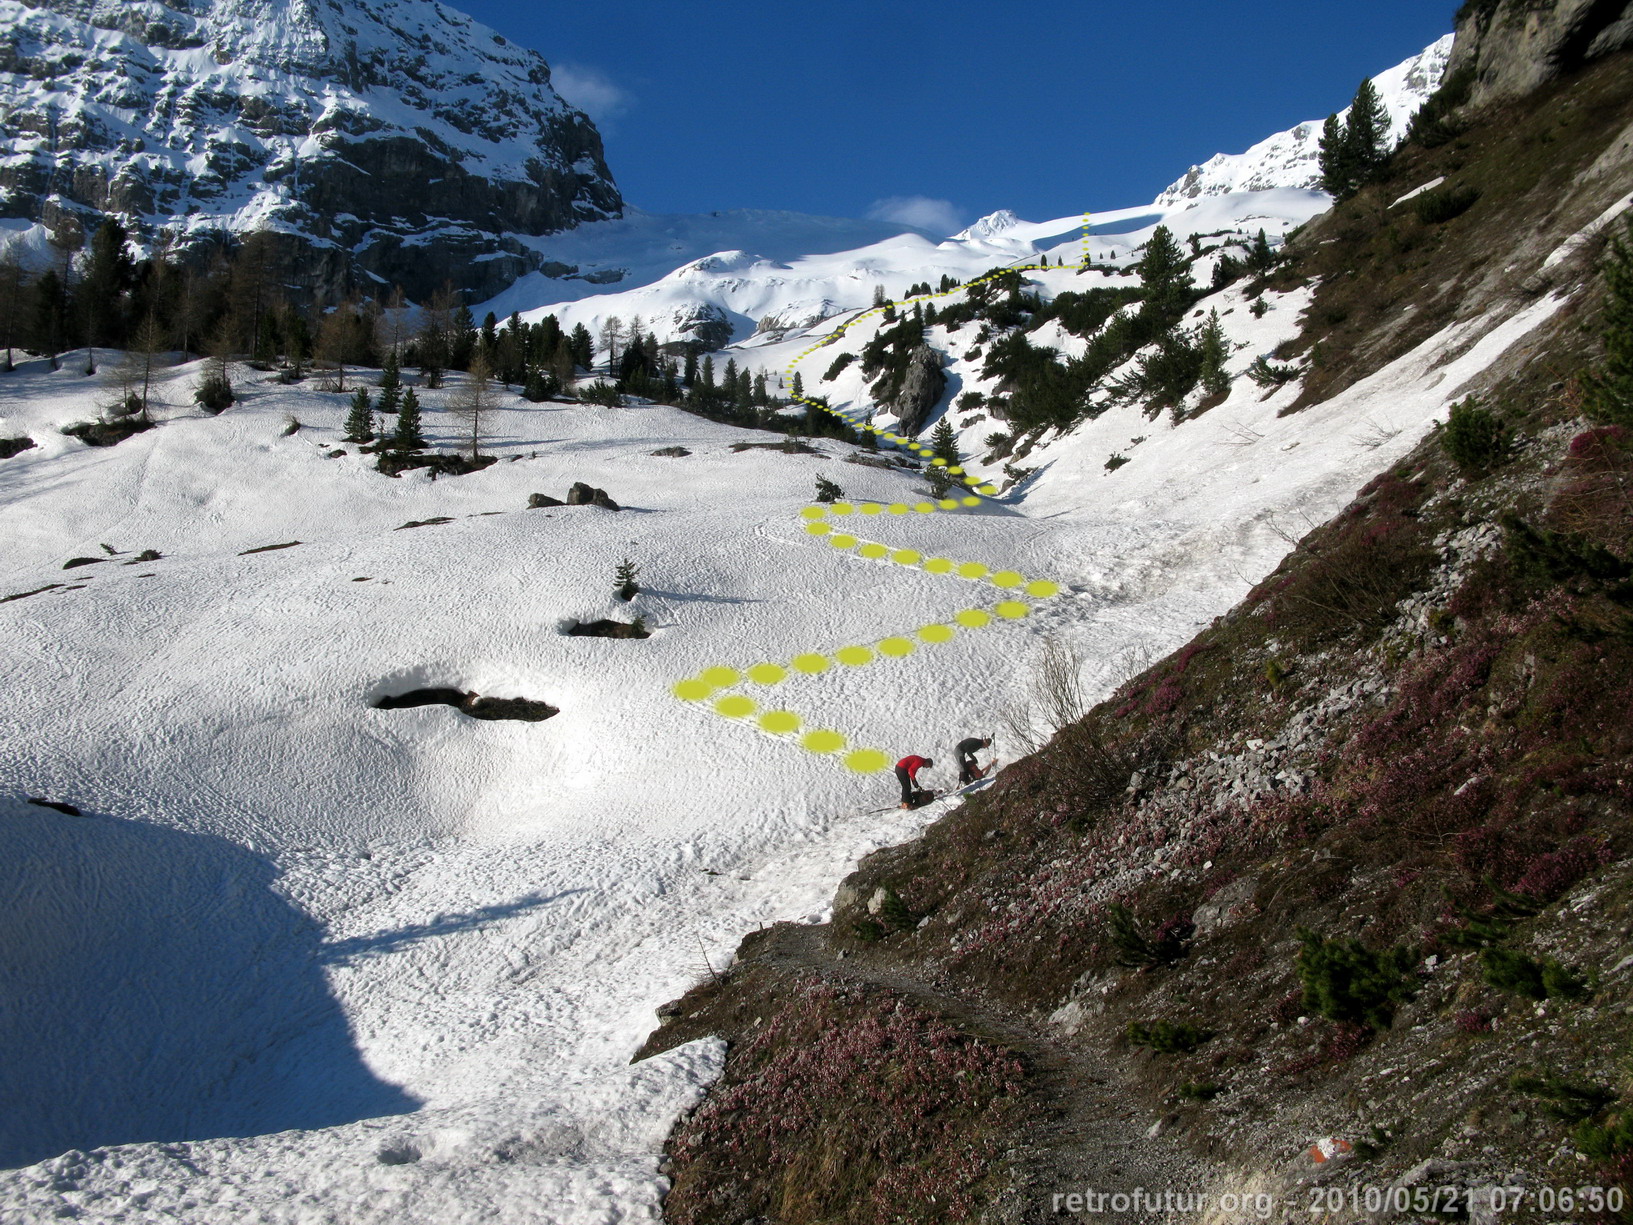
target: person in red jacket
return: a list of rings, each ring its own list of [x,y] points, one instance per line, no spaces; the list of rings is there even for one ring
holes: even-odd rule
[[[917,775],[919,771],[934,764],[933,759],[911,755],[903,758],[896,763],[894,773],[902,788],[902,801],[900,807],[906,809],[916,807],[915,794],[918,790]]]

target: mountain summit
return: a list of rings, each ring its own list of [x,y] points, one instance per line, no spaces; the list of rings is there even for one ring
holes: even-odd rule
[[[1320,189],[1321,181],[1318,160],[1321,120],[1312,120],[1271,136],[1240,154],[1218,154],[1190,170],[1157,197],[1155,204],[1166,207],[1203,196],[1281,188]],[[1390,134],[1392,146],[1404,138],[1408,122],[1438,86],[1446,72],[1454,36],[1448,34],[1414,56],[1372,79],[1391,121]]]
[[[493,293],[542,261],[514,236],[538,236],[621,214],[623,205],[592,122],[554,92],[546,60],[442,4],[421,0],[344,4],[331,0],[0,0],[0,113],[7,151],[0,159],[0,216],[31,221],[72,246],[75,230],[92,231],[104,215],[119,215],[147,240],[162,234],[186,247],[260,227],[275,232],[288,279],[337,293],[359,280],[399,284],[417,297],[448,281],[481,294]]]

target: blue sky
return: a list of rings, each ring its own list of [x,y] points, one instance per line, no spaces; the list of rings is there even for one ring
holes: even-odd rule
[[[773,208],[846,216],[905,209],[922,197],[921,213],[964,222],[1003,206],[1036,220],[1147,202],[1191,165],[1219,152],[1237,152],[1276,131],[1344,107],[1362,78],[1390,68],[1450,30],[1456,0],[1259,0],[1038,1],[1020,6],[957,0],[834,0],[813,4],[612,0],[519,4],[512,0],[451,0],[454,6],[547,57],[563,95],[593,115],[603,130],[610,167],[627,200],[653,212],[697,212],[736,207]]]

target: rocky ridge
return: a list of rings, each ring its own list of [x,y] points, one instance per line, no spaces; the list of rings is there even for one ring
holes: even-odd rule
[[[419,299],[448,281],[483,298],[543,263],[517,236],[538,236],[621,214],[622,204],[591,121],[555,94],[545,59],[432,0],[377,0],[353,5],[327,0],[0,0],[0,127],[7,150],[0,158],[0,216],[34,223],[33,245],[43,256],[47,234],[71,245],[107,215],[118,215],[143,239],[198,251],[258,227],[275,235],[282,278],[338,296],[356,284],[399,285]]]

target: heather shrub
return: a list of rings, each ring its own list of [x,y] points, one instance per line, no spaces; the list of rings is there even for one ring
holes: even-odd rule
[[[665,1202],[665,1219],[679,1225],[727,1219],[817,1220],[842,1225],[956,1221],[979,1216],[996,1191],[1002,1129],[1019,1102],[1022,1067],[1009,1053],[966,1036],[902,1001],[886,1007],[813,983],[800,986],[774,1016],[740,1047],[725,1080],[675,1133],[669,1149],[675,1166],[673,1189]]]
[[[1413,203],[1415,215],[1425,225],[1437,225],[1453,219],[1465,212],[1479,199],[1481,193],[1478,189],[1468,186],[1449,186],[1421,194]]]

